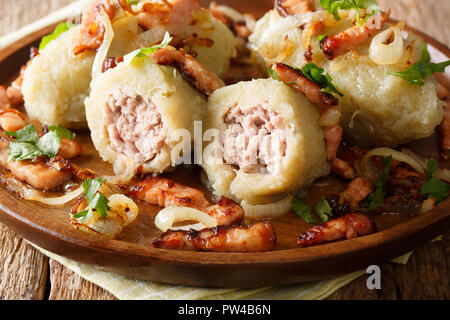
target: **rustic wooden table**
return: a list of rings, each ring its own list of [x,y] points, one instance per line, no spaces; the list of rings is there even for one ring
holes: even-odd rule
[[[49,259],[33,248],[6,227],[0,224],[0,299],[34,299],[38,300],[81,299],[93,300],[98,299],[116,299],[112,295],[95,285],[81,278],[55,261]],[[450,299],[450,232],[443,236],[443,241],[426,244],[416,249],[407,266],[385,263],[381,266],[382,274],[382,290],[368,290],[366,286],[366,278],[362,277],[331,295],[328,299]],[[450,0],[445,0],[378,0],[379,5],[386,8],[390,6],[393,10],[393,18],[406,21],[410,25],[427,33],[445,44],[450,45]],[[73,0],[17,0],[13,2],[6,0],[0,0],[0,36],[30,23],[71,2]]]

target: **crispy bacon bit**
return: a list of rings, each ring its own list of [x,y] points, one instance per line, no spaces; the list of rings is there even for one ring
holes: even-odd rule
[[[4,86],[0,86],[0,110],[5,109],[11,108],[10,107],[9,100],[7,94],[7,90]]]
[[[243,208],[228,198],[222,197],[221,201],[218,204],[211,206],[206,209],[206,213],[212,217],[215,218],[219,226],[223,226],[227,225],[227,226],[236,224],[241,222],[244,217],[244,212]]]
[[[306,50],[304,54],[304,59],[305,57],[306,62],[311,62],[313,61],[312,56],[312,47],[313,46],[309,45]]]
[[[73,171],[74,176],[79,180],[82,181],[89,179],[94,179],[98,177],[96,173],[95,172],[91,170],[86,168],[82,168],[75,164],[71,164]]]
[[[382,28],[384,24],[388,19],[391,11],[381,13],[381,15],[377,14],[371,17],[367,23],[363,27],[354,26],[336,35],[325,37],[320,44],[322,50],[328,59],[332,60],[341,55],[346,53],[367,42],[372,37],[376,35]],[[368,23],[373,20],[372,24]],[[376,22],[380,25],[375,25]]]
[[[178,49],[182,49],[193,57],[195,58],[198,54],[192,49],[193,45],[197,45],[206,47],[210,48],[214,45],[214,41],[212,39],[206,38],[199,38],[197,34],[195,33],[194,33],[183,39],[177,40],[175,43],[174,41],[170,44],[174,47]]]
[[[371,184],[365,179],[361,178],[357,178],[350,183],[348,187],[345,191],[341,193],[341,202],[345,202],[351,204],[354,209],[359,205],[359,203],[369,196],[372,191]]]
[[[57,155],[61,156],[66,159],[72,159],[78,157],[82,152],[82,148],[80,144],[74,141],[63,138],[61,138],[61,145]]]
[[[103,73],[110,69],[114,69],[118,64],[123,62],[124,60],[123,56],[117,58],[111,57],[107,58],[104,62],[102,68],[102,73]]]
[[[204,193],[199,190],[182,185],[172,180],[159,177],[154,177],[150,176],[144,181],[131,188],[130,193],[133,197],[152,205],[157,205],[161,207],[177,206],[180,207],[190,207],[203,210],[211,204],[206,199]]]
[[[24,100],[22,92],[22,85],[25,72],[28,64],[26,65],[21,67],[20,75],[19,75],[17,79],[14,80],[8,88],[7,90],[7,94],[9,102],[12,106],[23,104]]]
[[[330,94],[325,92],[322,92],[320,86],[316,83],[310,80],[303,75],[299,72],[291,67],[285,64],[281,63],[276,63],[271,67],[278,75],[281,81],[288,83],[295,83],[290,85],[293,89],[298,91],[306,96],[308,100],[313,103],[318,104],[321,108],[321,113],[325,112],[329,108],[337,106],[339,102],[337,98]]]
[[[345,238],[350,239],[376,232],[376,226],[373,220],[369,216],[361,214],[352,213],[327,222],[322,225],[317,225],[311,228],[301,235],[299,237],[297,245],[301,247],[305,247],[319,244],[324,242],[342,239]]]
[[[303,14],[304,13],[313,11],[312,10],[311,4],[310,0],[275,0],[275,8],[281,16],[285,17],[289,15]]]
[[[446,100],[447,104],[445,108],[443,120],[440,126],[440,132],[441,146],[442,152],[443,150],[442,157],[446,160],[448,160],[450,155],[450,98],[449,96]]]
[[[75,39],[75,43],[74,54],[77,55],[87,50],[96,50],[102,45],[105,31],[105,27],[102,22],[102,16],[105,12],[111,20],[115,15],[115,6],[110,4],[110,0],[96,0],[91,3],[82,14],[82,26],[79,33]]]
[[[157,248],[173,250],[203,251],[224,252],[261,252],[270,251],[274,249],[276,242],[276,235],[273,226],[268,222],[260,222],[246,227],[242,226],[223,226],[209,229],[205,229],[201,231],[169,231],[163,234],[153,242],[153,247]]]
[[[201,9],[201,0],[164,0],[163,3],[154,2],[150,3],[144,3],[140,12],[134,12],[134,14],[139,14],[139,25],[146,30],[161,26],[168,24],[190,25],[192,21],[192,12]],[[121,0],[122,3],[125,0]]]
[[[16,109],[9,108],[0,112],[0,128],[4,131],[17,131],[25,127],[26,123],[24,115]]]
[[[67,161],[60,157],[56,157],[49,160],[42,160],[38,159],[35,161],[25,160],[27,161],[8,161],[8,149],[9,143],[5,141],[0,141],[0,165],[6,169],[11,171],[11,174],[17,179],[27,183],[31,186],[39,190],[48,191],[59,188],[62,184],[72,178],[73,174],[71,166]]]
[[[246,21],[242,20],[237,21],[232,18],[228,16],[222,11],[217,3],[214,0],[210,5],[210,12],[212,13],[213,17],[220,21],[224,24],[237,36],[246,39],[253,33],[248,26]],[[243,15],[248,19],[255,20],[254,16],[247,14]]]
[[[206,68],[198,61],[190,55],[186,53],[182,49],[178,50],[170,47],[166,47],[158,50],[154,53],[152,55],[153,60],[158,64],[163,65],[168,65],[173,66],[178,69],[185,78],[198,90],[208,95],[212,94],[216,90],[225,86],[222,80],[218,78],[216,74]]]

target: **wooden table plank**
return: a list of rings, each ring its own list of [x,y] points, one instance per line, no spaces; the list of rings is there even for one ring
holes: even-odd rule
[[[77,275],[57,262],[51,259],[50,262],[50,275],[51,289],[49,299],[52,300],[116,300],[116,298],[108,292],[99,287],[94,284],[87,281]]]
[[[115,299],[112,295],[75,274],[55,261],[50,261],[50,270],[48,270],[48,259],[41,254],[5,227],[0,224],[0,299],[44,299],[45,285],[49,272],[51,281],[50,299]],[[407,266],[385,263],[381,266],[382,272],[382,290],[367,290],[366,285],[366,277],[362,277],[333,294],[329,299],[449,299],[449,274],[450,264],[449,257],[450,233],[447,233],[443,241],[424,245],[416,250]],[[382,8],[392,7],[393,11],[392,17],[406,22],[410,25],[434,37],[445,44],[450,45],[450,21],[447,17],[450,12],[450,1],[446,0],[377,0]],[[7,0],[0,0],[0,36],[26,25],[73,1],[71,0],[16,0],[13,4]]]
[[[43,255],[2,224],[0,224],[0,300],[41,300],[44,298],[48,273],[48,258]]]

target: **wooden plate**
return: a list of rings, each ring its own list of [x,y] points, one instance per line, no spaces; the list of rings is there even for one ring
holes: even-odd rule
[[[73,229],[68,222],[69,208],[47,208],[35,203],[21,200],[0,185],[0,220],[26,239],[52,252],[83,263],[98,265],[109,271],[117,272],[131,277],[167,283],[208,287],[248,287],[290,284],[327,278],[357,270],[394,258],[408,252],[416,246],[432,239],[450,228],[450,198],[432,212],[422,216],[412,216],[407,214],[381,215],[374,217],[380,232],[364,237],[307,248],[296,248],[296,237],[310,227],[292,213],[274,222],[279,242],[275,251],[266,253],[214,253],[159,250],[151,247],[151,242],[159,233],[152,222],[159,208],[140,204],[141,211],[138,220],[128,227],[119,240],[102,240]],[[49,26],[18,41],[0,52],[0,82],[6,85],[16,76],[20,68],[28,59],[29,47],[34,44],[44,35],[52,31],[55,26]],[[78,132],[78,139],[83,144],[84,154],[74,162],[103,174],[111,174],[111,167],[100,160],[90,140],[88,132]],[[438,139],[434,136],[428,139],[413,142],[407,146],[423,156],[438,158]],[[224,2],[260,16],[273,5],[271,1],[245,1],[229,0]],[[200,187],[200,170],[182,168],[169,175],[180,182]],[[326,186],[314,186],[309,193],[309,199],[313,201],[325,193],[340,192],[345,186],[336,179]],[[450,58],[450,50],[435,40],[423,35],[429,44]],[[449,88],[447,80],[442,78],[441,83]],[[448,163],[440,164],[449,168]]]

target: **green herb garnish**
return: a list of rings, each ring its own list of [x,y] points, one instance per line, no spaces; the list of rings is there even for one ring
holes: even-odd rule
[[[83,221],[85,221],[94,214],[94,210],[98,212],[104,218],[108,218],[107,211],[112,209],[108,205],[109,201],[103,194],[99,192],[101,186],[107,181],[101,178],[94,179],[96,180],[90,179],[85,180],[82,185],[84,190],[85,195],[88,205],[88,209],[77,213],[72,216],[76,219],[84,217]]]
[[[333,215],[331,206],[330,206],[328,202],[323,195],[321,199],[314,207],[314,209],[316,213],[319,217],[322,222],[327,222],[332,215]]]
[[[335,93],[342,97],[343,95],[336,87],[332,82],[332,80],[329,74],[324,74],[324,69],[319,67],[313,63],[309,63],[302,67],[302,72],[304,76],[305,76],[312,81],[315,82],[322,88],[321,91],[331,94]]]
[[[423,186],[421,192],[422,195],[429,195],[429,197],[435,199],[437,204],[443,201],[447,196],[449,188],[448,184],[436,178],[436,173],[438,169],[438,163],[433,159],[429,160],[426,160],[426,164],[427,168],[426,172],[427,174],[427,182]]]
[[[374,190],[367,198],[364,203],[368,210],[374,210],[380,207],[384,206],[384,199],[387,193],[386,188],[386,184],[392,161],[392,155],[387,157],[382,157],[381,160],[383,168],[382,172],[376,181],[373,186]]]
[[[16,138],[14,141],[9,144],[9,156],[8,161],[12,161],[31,160],[40,156],[45,156],[51,158],[55,157],[57,154],[61,145],[61,138],[74,137],[74,134],[69,130],[60,126],[53,129],[40,138],[35,128],[33,125],[29,125],[18,131],[9,131],[4,133],[7,135]]]
[[[170,44],[170,43],[173,39],[168,32],[166,32],[164,38],[160,44],[153,46],[149,48],[144,48],[138,49],[124,56],[124,62],[127,66],[128,65],[136,58],[144,57],[149,56],[155,52],[159,49],[166,46]]]
[[[325,70],[319,67],[313,63],[309,63],[304,65],[302,69],[297,68],[290,66],[289,67],[296,71],[310,80],[316,83],[321,87],[321,91],[327,93],[331,94],[335,93],[342,97],[343,95],[336,87],[332,82],[332,80],[329,74],[324,74]],[[281,81],[276,71],[269,67],[268,71],[272,79],[276,80]],[[300,86],[295,83],[289,83],[285,82],[285,84],[291,85],[295,85]]]
[[[401,72],[397,72],[389,70],[388,69],[387,73],[394,76],[400,77],[407,81],[411,84],[421,86],[422,86],[426,83],[421,80],[424,80],[432,75],[437,72],[445,72],[446,67],[450,66],[450,60],[436,64],[437,63],[431,63],[431,58],[427,48],[427,44],[428,43],[424,42],[421,51],[421,55],[419,61],[411,66],[410,68],[405,71]]]
[[[314,218],[311,213],[311,206],[309,205],[303,200],[296,196],[295,195],[291,202],[291,205],[294,211],[297,215],[308,223],[310,224],[316,222]]]
[[[42,38],[39,46],[39,50],[41,50],[45,48],[49,43],[57,38],[63,33],[67,31],[75,25],[69,22],[63,22],[58,25],[54,31],[54,32]]]
[[[318,36],[318,42],[321,43],[322,41],[326,36],[327,35],[322,34]]]
[[[357,22],[358,26],[360,26],[367,21],[368,18],[380,10],[376,1],[377,0],[320,0],[320,5],[330,13],[333,14],[334,18],[339,21],[341,17],[338,10],[349,10],[354,9],[357,14]],[[362,22],[360,16],[359,9],[366,9],[371,6],[376,7],[376,10],[372,11]]]
[[[62,138],[68,139],[69,140],[74,140],[74,139],[76,136],[76,134],[66,128],[62,126],[49,126],[48,129],[51,132],[55,132],[59,136]]]

